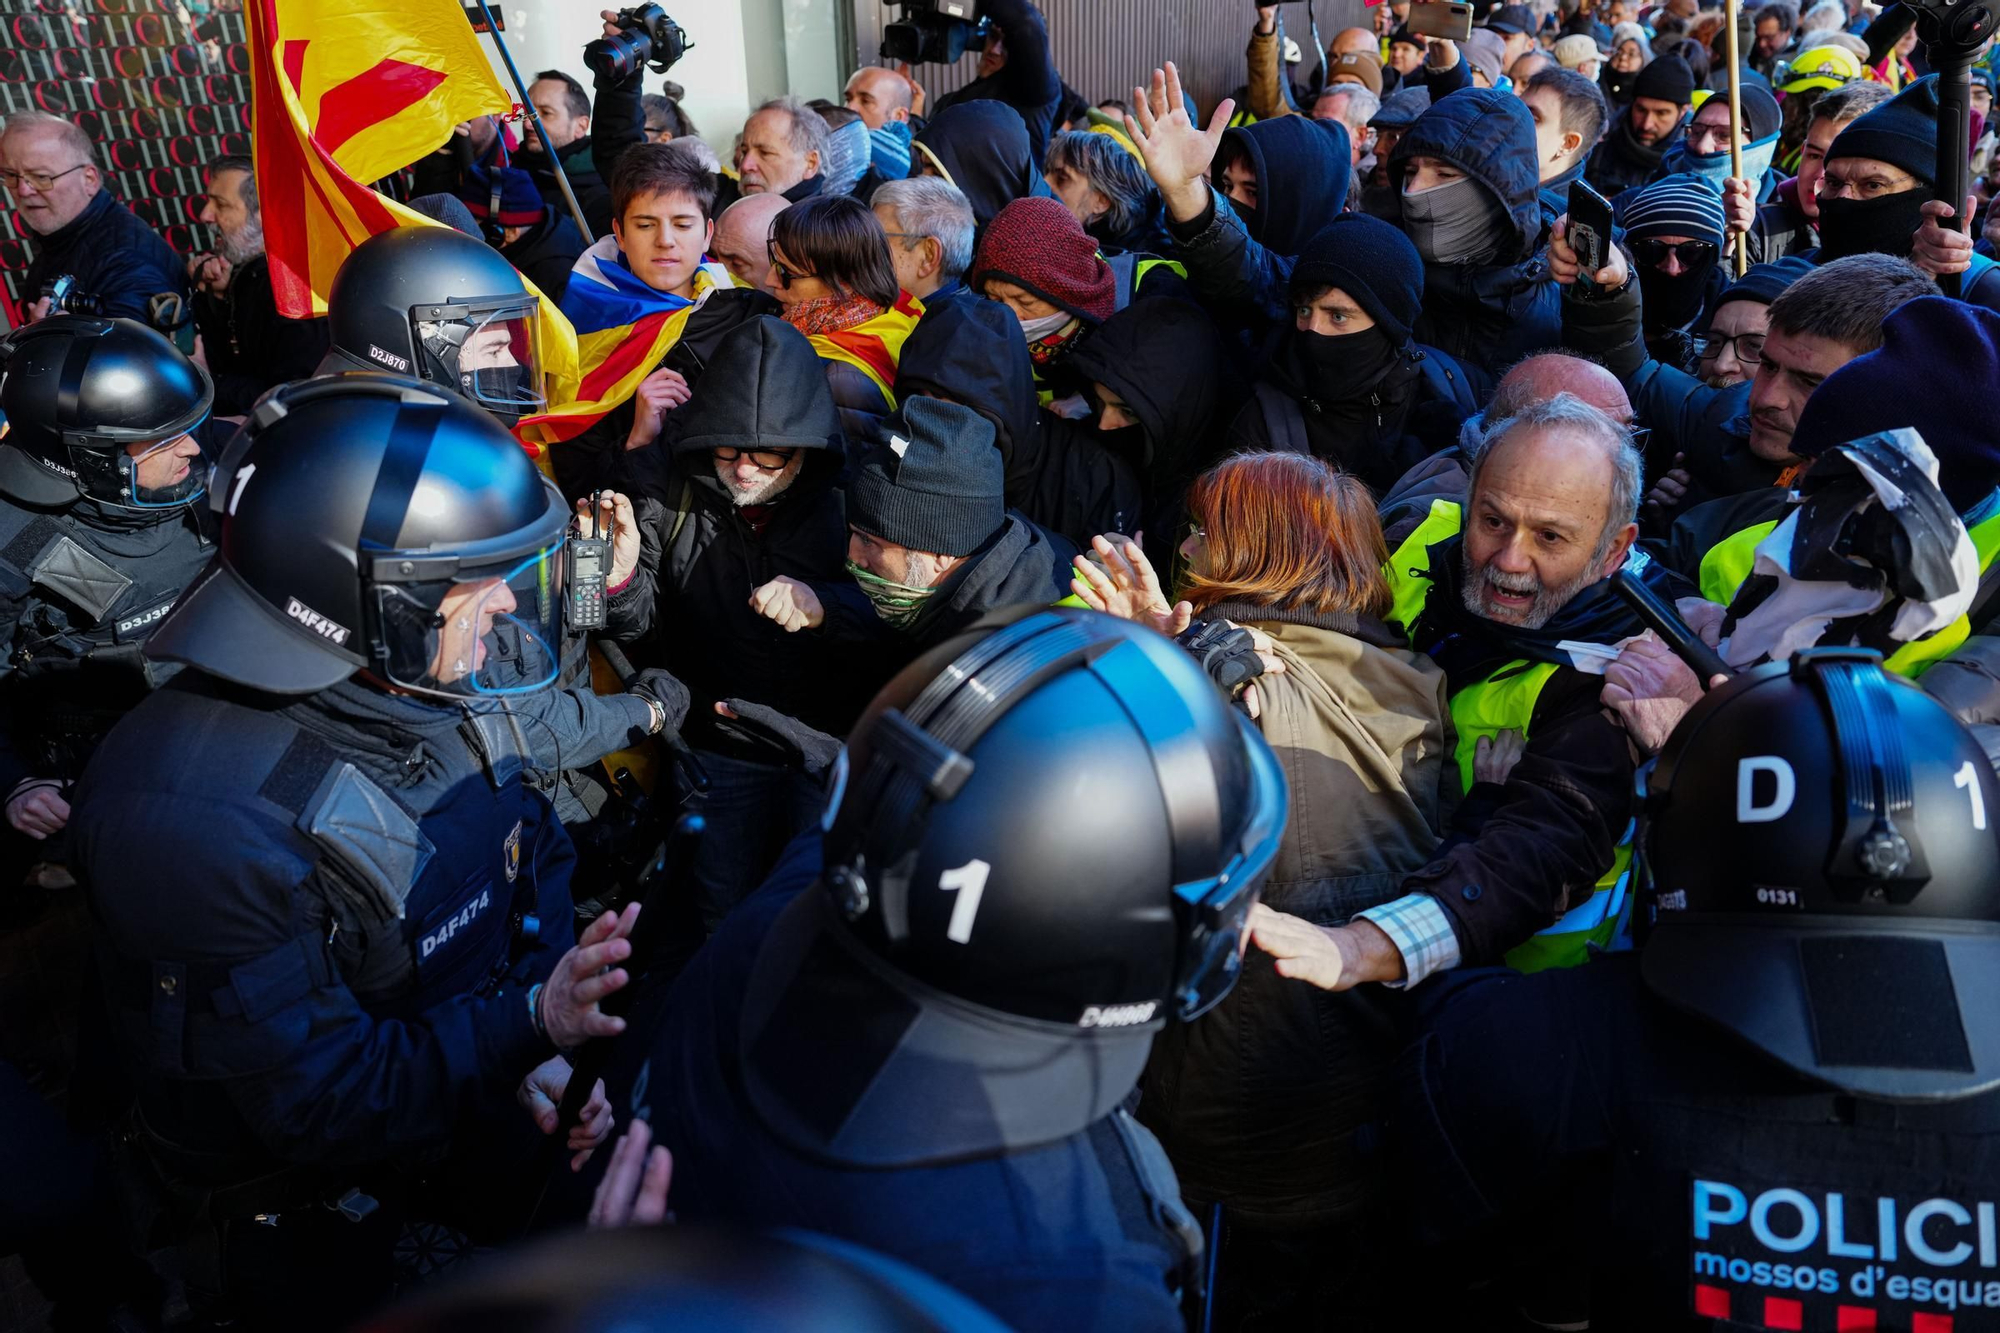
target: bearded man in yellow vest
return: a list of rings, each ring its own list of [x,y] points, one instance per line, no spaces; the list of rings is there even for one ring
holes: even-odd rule
[[[1329,929],[1259,908],[1256,943],[1282,960],[1281,971],[1335,990],[1370,980],[1407,986],[1450,966],[1507,963],[1525,970],[1578,963],[1613,938],[1623,906],[1635,755],[1622,729],[1598,704],[1603,664],[1643,626],[1607,582],[1619,568],[1631,567],[1669,601],[1693,593],[1690,584],[1632,550],[1642,465],[1627,429],[1575,397],[1561,393],[1490,427],[1475,462],[1465,507],[1442,500],[1389,558],[1395,620],[1446,670],[1460,772],[1467,791],[1438,858],[1404,881],[1405,895]],[[1495,759],[1519,749],[1511,769]]]

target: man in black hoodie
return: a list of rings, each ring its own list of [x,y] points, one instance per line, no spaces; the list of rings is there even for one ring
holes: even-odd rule
[[[948,110],[988,99],[1011,107],[1024,122],[1034,165],[1043,160],[1064,99],[1063,83],[1053,61],[1046,21],[1031,0],[981,0],[979,16],[991,22],[988,36],[974,80],[938,100],[932,120]]]
[[[935,175],[957,188],[970,204],[980,233],[1009,202],[1028,197],[1052,197],[1026,127],[1014,109],[1001,102],[981,99],[952,106],[938,112],[912,142],[912,163],[914,175]]]
[[[911,656],[956,634],[990,611],[1013,605],[1048,605],[1068,597],[1075,545],[1049,535],[1005,504],[1003,467],[991,424],[970,407],[916,396],[881,423],[878,435],[852,464],[845,487],[848,523],[847,570],[867,600],[858,611],[851,601],[826,604],[823,625],[830,638],[876,640],[884,628],[894,632],[903,653]]]
[[[1619,114],[1594,154],[1585,175],[1590,184],[1607,198],[1651,180],[1659,170],[1663,156],[1682,134],[1696,85],[1691,68],[1677,55],[1667,55],[1653,61],[1638,74],[1632,104]]]
[[[950,301],[929,312],[903,345],[895,388],[899,402],[920,396],[971,407],[989,421],[1003,470],[1005,503],[1043,528],[1081,546],[1101,532],[1128,532],[1141,523],[1142,489],[1136,469],[1128,458],[1103,446],[1089,429],[1065,422],[1059,434],[1056,420],[1040,412],[1030,358],[1016,317],[1000,302],[976,298]]]
[[[804,623],[779,609],[851,599],[865,615],[868,606],[843,572],[848,531],[837,486],[844,456],[837,414],[811,342],[777,318],[752,319],[722,338],[671,446],[674,485],[665,500],[608,495],[614,546],[606,624],[613,638],[642,642],[637,659],[668,668],[688,686],[694,701],[684,733],[711,779],[703,811],[710,824],[693,869],[701,911],[712,925],[765,873],[776,851],[817,814],[817,788],[790,764],[791,753],[716,711],[724,699],[761,704],[834,736],[844,733],[885,676],[816,635],[788,633]]]

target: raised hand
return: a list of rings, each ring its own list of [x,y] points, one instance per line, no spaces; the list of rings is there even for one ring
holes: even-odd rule
[[[1127,131],[1139,149],[1174,221],[1189,222],[1200,216],[1207,206],[1206,178],[1235,104],[1227,98],[1217,107],[1206,130],[1193,123],[1187,112],[1178,71],[1173,62],[1167,62],[1164,70],[1153,71],[1150,89],[1134,88],[1134,112],[1125,118]]]

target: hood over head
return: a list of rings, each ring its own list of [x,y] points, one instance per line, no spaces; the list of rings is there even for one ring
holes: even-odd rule
[[[1501,246],[1502,263],[1517,263],[1532,257],[1541,246],[1544,223],[1539,198],[1539,168],[1533,118],[1519,97],[1497,89],[1466,88],[1439,100],[1406,131],[1391,155],[1391,180],[1399,180],[1403,163],[1417,156],[1434,158],[1459,169],[1498,198],[1514,225],[1515,243]]]
[[[1036,429],[1037,393],[1030,357],[1016,318],[1001,302],[970,298],[951,301],[930,309],[903,345],[895,386],[898,401],[934,391],[973,408],[994,425],[996,445],[1005,457]]]
[[[1259,205],[1245,217],[1250,235],[1268,250],[1287,257],[1296,256],[1327,221],[1345,208],[1352,165],[1351,145],[1345,126],[1338,122],[1314,120],[1304,116],[1283,116],[1224,131],[1223,152],[1235,147],[1246,156],[1259,182]]]
[[[1004,102],[982,99],[956,104],[941,110],[913,140],[912,166],[925,156],[966,196],[978,225],[982,230],[1010,201],[1051,194],[1033,155],[1027,129],[1018,112]]]
[[[839,419],[821,362],[808,338],[778,317],[760,316],[740,324],[719,341],[694,394],[681,410],[680,428],[671,441],[676,462],[692,466],[690,456],[720,447],[744,449],[802,449],[808,451],[807,471],[839,466],[844,452]]]
[[[1169,297],[1150,297],[1133,302],[1083,339],[1072,353],[1066,370],[1110,388],[1130,407],[1146,437],[1148,469],[1172,476],[1194,452],[1206,448],[1221,401],[1226,351],[1221,337],[1207,314],[1195,304]]]

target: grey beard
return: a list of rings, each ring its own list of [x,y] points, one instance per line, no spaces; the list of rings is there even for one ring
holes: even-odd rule
[[[241,231],[233,235],[218,231],[216,237],[217,253],[235,268],[263,254],[265,250],[264,235],[261,224],[261,217],[253,217]]]
[[[1534,597],[1525,615],[1517,621],[1500,621],[1489,615],[1482,594],[1489,582],[1485,567],[1473,565],[1469,552],[1462,548],[1464,571],[1462,598],[1466,610],[1476,616],[1523,629],[1540,630],[1580,592],[1598,581],[1594,573],[1610,550],[1607,542],[1601,542],[1583,572],[1569,582],[1552,589],[1537,582],[1534,588]],[[1502,582],[1503,590],[1517,593],[1529,591],[1524,587],[1508,587]]]

